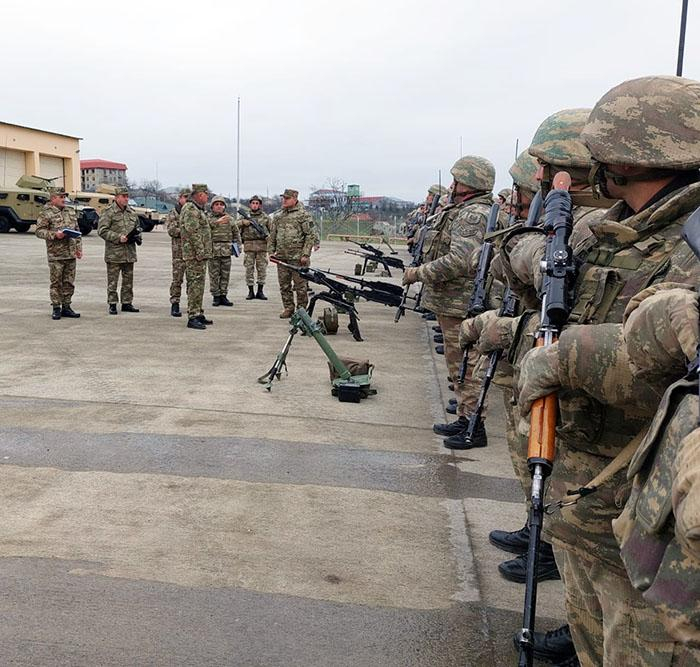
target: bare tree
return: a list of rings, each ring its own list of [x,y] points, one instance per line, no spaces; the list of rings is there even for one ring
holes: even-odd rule
[[[353,204],[355,198],[349,195],[347,191],[347,183],[340,177],[328,177],[323,187],[311,186],[311,194],[309,202],[309,208],[332,225],[346,221],[351,217],[354,211]]]

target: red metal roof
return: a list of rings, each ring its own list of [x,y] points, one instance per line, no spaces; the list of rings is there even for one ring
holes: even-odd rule
[[[89,160],[80,160],[80,169],[110,169],[127,171],[127,166],[126,164],[99,159],[93,159]]]

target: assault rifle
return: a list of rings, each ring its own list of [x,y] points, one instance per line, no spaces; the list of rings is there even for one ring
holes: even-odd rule
[[[527,462],[532,478],[525,598],[524,602],[523,625],[518,637],[519,648],[519,667],[531,667],[533,663],[533,639],[536,611],[538,565],[544,513],[545,482],[551,472],[555,457],[558,400],[555,392],[532,403]],[[568,319],[573,300],[572,292],[576,269],[572,250],[569,241],[573,225],[571,196],[568,191],[572,178],[565,172],[559,172],[553,179],[552,188],[545,200],[545,217],[543,226],[547,239],[542,267],[544,277],[541,320],[536,347],[546,347],[555,343],[562,328]]]
[[[356,341],[363,341],[359,327],[359,315],[354,303],[359,299],[380,303],[391,307],[398,308],[402,305],[403,290],[400,286],[381,281],[369,281],[362,279],[312,268],[292,265],[284,262],[271,255],[270,261],[279,265],[284,266],[295,272],[303,279],[323,286],[326,290],[314,294],[309,301],[307,312],[311,317],[316,301],[320,300],[332,304],[340,312],[347,314],[349,318],[348,328]]]
[[[265,240],[269,237],[269,232],[263,227],[254,219],[242,209],[237,208],[237,213],[242,217],[247,220],[248,220],[251,226],[255,231],[258,234]]]
[[[126,237],[127,239],[126,244],[135,244],[140,246],[142,243],[142,231],[138,223],[135,227],[127,233]]]
[[[347,249],[343,252],[364,258],[362,268],[360,275],[365,275],[368,261],[372,261],[382,265],[391,278],[390,267],[404,271],[405,267],[404,262],[399,258],[388,255],[378,248],[368,243],[364,243],[352,241],[351,242],[358,246],[362,250]]]
[[[682,237],[699,260],[700,260],[700,208],[698,208],[689,218],[684,225],[681,233]],[[697,380],[700,372],[700,344],[698,347],[695,360],[689,366],[689,377]],[[700,413],[698,416],[698,426],[700,426]],[[697,389],[700,393],[700,382]]]
[[[440,196],[437,192],[433,197],[430,208],[425,215],[421,226],[416,232],[416,239],[412,248],[413,262],[412,260],[411,266],[419,266],[423,261],[423,250],[428,227],[428,220],[434,215],[439,204]]]
[[[473,442],[476,433],[481,424],[481,417],[485,406],[487,394],[496,372],[497,367],[503,354],[503,350],[499,349],[491,352],[489,356],[489,362],[482,383],[479,396],[474,411],[469,415],[467,428],[464,437],[467,442]],[[502,304],[498,312],[498,317],[515,317],[519,306],[519,299],[509,286],[504,293]],[[540,217],[542,209],[542,200],[541,193],[537,192],[530,205],[528,217],[524,227],[535,227]],[[466,376],[469,351],[469,347],[464,353],[459,372],[459,383],[463,383]]]

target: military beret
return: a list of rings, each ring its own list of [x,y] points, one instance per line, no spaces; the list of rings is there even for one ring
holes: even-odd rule
[[[249,202],[257,201],[262,204],[263,203],[261,197],[257,195],[253,195],[249,200]]]
[[[50,187],[49,186],[48,191],[50,195],[59,196],[65,196],[67,193],[64,187]]]
[[[287,188],[282,195],[283,198],[298,198],[299,192],[296,190]]]
[[[192,193],[192,189],[186,187],[179,190],[178,196],[180,196],[189,197]]]
[[[117,195],[128,195],[130,190],[126,187],[122,186],[118,186],[114,188],[114,194]]]
[[[203,192],[207,193],[209,192],[208,187],[206,184],[192,184],[192,194]]]

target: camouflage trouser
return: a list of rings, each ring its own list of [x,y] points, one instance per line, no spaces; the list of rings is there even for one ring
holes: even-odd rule
[[[582,667],[680,667],[700,665],[700,651],[689,648],[671,638],[665,630],[657,612],[644,601],[640,592],[633,588],[627,576],[612,570],[607,564],[599,560],[585,558],[571,551],[556,548],[556,559],[565,583],[567,616],[579,661]]]
[[[231,255],[222,257],[213,257],[208,260],[209,275],[210,291],[213,296],[226,296],[228,290],[231,266]]]
[[[455,396],[458,402],[457,411],[458,416],[467,415],[474,410],[478,400],[481,386],[481,382],[473,377],[474,367],[479,356],[474,350],[470,351],[467,370],[464,383],[460,385],[457,381],[463,354],[459,346],[459,332],[462,318],[450,317],[437,314],[438,323],[441,328],[444,340],[445,358],[449,375],[453,380],[455,391]]]
[[[304,280],[294,271],[278,264],[277,267],[279,284],[282,302],[285,308],[294,308],[294,300],[292,288],[292,282],[297,299],[297,307],[306,307],[308,304],[308,281]],[[301,258],[284,259],[288,263],[298,265]]]
[[[122,277],[121,288],[121,300],[122,304],[131,304],[133,300],[133,280],[134,266],[133,262],[117,263],[107,262],[107,300],[109,304],[115,304],[119,301],[118,292],[119,273]]]
[[[185,271],[185,261],[181,258],[172,258],[172,281],[170,287],[170,303],[179,303],[181,295],[183,282]]]
[[[517,404],[513,405],[513,388],[502,386],[506,424],[506,440],[514,471],[523,490],[525,499],[529,509],[531,485],[531,476],[527,464],[527,440],[518,433],[517,427],[520,416],[519,410]]]
[[[69,259],[67,260],[49,260],[50,288],[50,298],[52,306],[70,305],[74,291],[74,286],[76,271],[76,259]]]
[[[245,251],[244,258],[246,281],[247,286],[253,286],[255,282],[254,277],[255,270],[257,270],[257,283],[261,285],[265,284],[268,259],[266,251]]]
[[[193,318],[203,313],[203,299],[205,283],[206,268],[207,260],[186,260],[187,300],[187,312],[188,318]]]

